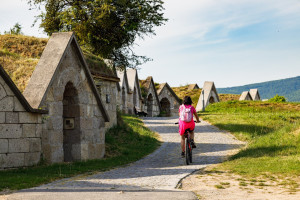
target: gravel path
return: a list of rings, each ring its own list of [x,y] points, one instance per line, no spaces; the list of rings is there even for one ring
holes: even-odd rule
[[[196,125],[196,130],[195,139],[197,147],[193,152],[193,164],[188,166],[184,164],[184,160],[180,156],[180,138],[178,132],[178,127],[173,123],[178,120],[174,118],[144,118],[145,125],[154,131],[158,132],[164,142],[160,148],[150,155],[128,166],[101,173],[86,177],[80,176],[62,180],[28,190],[24,190],[6,197],[8,199],[40,199],[42,200],[53,199],[142,199],[197,199],[193,193],[175,189],[180,180],[197,170],[205,167],[210,164],[221,162],[226,158],[226,156],[242,146],[243,143],[233,138],[233,136],[220,130],[204,121]]]

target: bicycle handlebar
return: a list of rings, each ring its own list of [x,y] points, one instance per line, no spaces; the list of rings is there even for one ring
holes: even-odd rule
[[[179,124],[179,122],[175,122],[175,124]],[[194,122],[198,123],[197,122],[197,121],[194,120]],[[200,121],[199,122],[200,124]]]

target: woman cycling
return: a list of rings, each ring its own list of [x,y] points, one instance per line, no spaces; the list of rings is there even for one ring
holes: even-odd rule
[[[191,143],[193,148],[196,148],[196,146],[194,142],[194,133],[195,123],[193,119],[193,115],[195,116],[197,124],[200,121],[195,109],[192,105],[192,101],[190,96],[185,96],[183,102],[183,103],[179,108],[179,132],[181,136],[181,145],[182,151],[181,156],[184,156],[185,154],[185,148],[184,144],[185,140],[184,134],[186,129],[190,129],[190,136],[192,140],[192,142]]]

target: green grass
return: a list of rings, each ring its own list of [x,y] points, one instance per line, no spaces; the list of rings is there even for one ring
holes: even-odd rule
[[[241,174],[250,175],[261,175],[265,173],[270,173],[288,175],[300,175],[300,103],[279,103],[244,101],[229,101],[213,104],[207,107],[206,112],[199,114],[203,119],[208,121],[220,128],[228,131],[235,135],[238,139],[243,140],[248,142],[248,146],[230,158],[229,161],[223,163],[217,168],[223,169]]]
[[[155,150],[160,144],[156,137],[155,133],[144,127],[142,121],[136,117],[128,116],[122,116],[124,121],[123,125],[114,127],[106,133],[106,158],[99,160],[92,160],[84,162],[64,163],[49,165],[41,165],[27,168],[10,170],[0,171],[0,191],[5,190],[15,190],[33,187],[41,184],[50,182],[58,179],[70,177],[80,174],[90,175],[97,172],[109,170],[116,167],[122,166],[140,159]]]

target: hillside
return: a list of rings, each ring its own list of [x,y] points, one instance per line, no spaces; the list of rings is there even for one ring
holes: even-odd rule
[[[37,64],[48,41],[48,39],[34,37],[21,35],[0,35],[0,65],[4,68],[18,88],[22,92],[23,92]],[[86,49],[82,48],[83,53],[87,63],[93,75],[99,75],[114,76],[113,71],[104,63],[103,59],[91,53]]]
[[[201,93],[202,89],[198,89],[188,90],[189,85],[185,85],[187,86],[176,87],[172,87],[173,90],[177,96],[181,99],[182,99],[186,96],[190,96],[193,102],[193,106],[196,107],[197,104]],[[221,102],[234,100],[238,100],[240,96],[241,95],[231,94],[219,94],[219,98]]]
[[[259,91],[262,99],[269,99],[276,95],[277,94],[283,96],[284,96],[291,102],[300,102],[300,76],[296,77],[278,80],[259,83],[235,87],[221,88],[217,88],[218,93],[235,94],[240,94],[244,91],[249,91],[250,89],[257,88]]]

